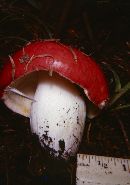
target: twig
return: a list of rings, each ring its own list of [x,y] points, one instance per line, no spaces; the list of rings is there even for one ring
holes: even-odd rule
[[[109,103],[109,108],[111,106],[122,96],[129,90],[130,90],[130,82],[127,83],[127,84],[118,91],[119,92],[115,94],[111,99]]]
[[[115,111],[119,110],[126,109],[130,108],[130,104],[127,104],[123,105],[119,105],[109,110],[111,111]]]
[[[73,0],[67,0],[66,2],[65,0],[64,9],[62,11],[62,15],[60,16],[60,20],[58,21],[58,25],[55,32],[55,37],[57,37],[60,33],[62,29],[65,24],[65,22],[68,17],[69,12],[73,3]]]
[[[86,12],[83,13],[83,18],[86,30],[90,41],[93,47],[95,47],[95,41],[94,36],[90,23],[88,16]]]
[[[8,162],[8,149],[6,144],[5,147],[5,160],[6,174],[6,185],[9,185],[9,172],[8,165],[9,167]]]
[[[114,74],[113,75],[115,83],[115,91],[114,89],[115,93],[118,93],[121,89],[121,83],[120,78],[117,72],[113,69],[111,65],[106,62],[103,62],[103,63],[108,69],[110,71]]]
[[[123,123],[117,114],[116,113],[116,117],[118,121],[120,127],[123,135],[124,136],[124,140],[128,151],[130,154],[130,144],[127,133],[126,134],[125,128]]]
[[[71,162],[67,169],[68,173],[69,171],[70,176],[70,180],[71,182],[70,181],[71,185],[75,184],[75,180],[76,168],[76,163],[71,164]]]
[[[98,47],[98,52],[100,50],[101,51],[106,43],[109,39],[111,35],[112,31],[108,31],[108,33],[106,33],[106,34],[103,38],[103,40]]]
[[[29,42],[29,41],[24,38],[17,36],[8,36],[4,37],[0,37],[0,41],[3,40],[19,40],[26,43]]]
[[[87,133],[87,142],[90,143],[90,132],[92,124],[90,121],[88,126]]]

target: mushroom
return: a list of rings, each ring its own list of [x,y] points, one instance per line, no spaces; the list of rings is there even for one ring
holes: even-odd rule
[[[86,97],[97,107],[101,109],[105,106],[109,96],[108,87],[105,77],[100,67],[96,64],[94,60],[77,49],[71,47],[63,44],[56,40],[44,40],[42,41],[37,41],[27,44],[24,48],[17,52],[12,56],[10,56],[0,73],[0,95],[6,106],[15,112],[30,118],[30,124],[32,132],[38,135],[41,145],[47,150],[55,157],[60,157],[67,160],[70,156],[74,156],[76,153],[82,137],[85,124],[87,107],[86,101]],[[84,91],[84,95],[80,92],[79,87]]]

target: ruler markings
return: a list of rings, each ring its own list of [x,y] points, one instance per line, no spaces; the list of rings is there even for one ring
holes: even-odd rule
[[[77,155],[77,170],[76,174],[77,178],[76,183],[78,185],[99,185],[130,185],[130,160],[128,159],[116,158],[110,157],[98,156],[81,154],[79,155]]]

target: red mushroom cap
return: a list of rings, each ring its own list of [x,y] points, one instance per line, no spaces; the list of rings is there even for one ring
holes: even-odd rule
[[[83,88],[85,93],[89,99],[91,101],[100,108],[104,106],[107,101],[109,96],[108,87],[105,77],[101,69],[98,64],[96,64],[94,60],[77,49],[64,45],[57,41],[45,40],[41,41],[38,41],[27,44],[24,48],[14,54],[11,58],[11,55],[0,73],[0,97],[2,97],[3,92],[6,87],[10,85],[11,82],[25,75],[34,71],[45,70],[51,72],[55,72],[64,77]]]

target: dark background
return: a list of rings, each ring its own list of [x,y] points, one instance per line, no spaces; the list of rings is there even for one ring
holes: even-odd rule
[[[110,90],[111,101],[119,92],[124,92],[122,96],[116,100],[114,104],[110,105],[95,118],[93,120],[87,119],[83,139],[79,149],[80,153],[126,158],[130,158],[130,114],[130,85],[124,86],[130,82],[130,4],[129,0],[125,1],[121,0],[114,1],[106,0],[103,1],[99,0],[51,0],[11,0],[0,0],[0,66],[1,70],[8,55],[19,49],[28,42],[32,40],[47,39],[59,39],[63,42],[78,48],[93,57],[102,68],[107,78]],[[54,161],[46,156],[38,141],[37,137],[31,134],[30,130],[29,119],[23,117],[14,113],[6,108],[2,101],[0,103],[0,185],[31,185],[36,184],[40,185],[47,184],[75,184],[76,158],[72,159],[66,163],[63,161]],[[120,83],[122,88],[116,92],[116,88],[118,88]]]

